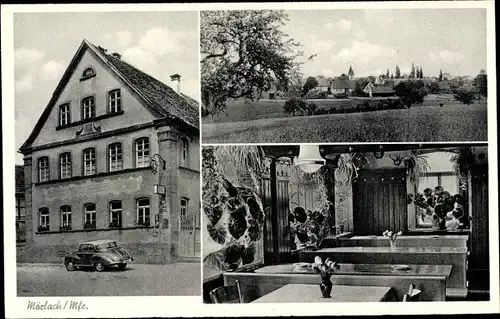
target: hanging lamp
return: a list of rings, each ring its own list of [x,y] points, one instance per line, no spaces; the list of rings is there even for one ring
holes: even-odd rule
[[[294,165],[298,166],[300,169],[306,173],[313,173],[319,170],[327,161],[321,157],[319,149],[319,145],[300,145],[299,156],[294,159]]]

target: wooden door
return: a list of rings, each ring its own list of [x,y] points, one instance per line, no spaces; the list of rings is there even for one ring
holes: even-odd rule
[[[353,207],[354,235],[382,235],[384,230],[403,231],[407,231],[407,192],[406,169],[382,169],[372,170],[366,169],[358,171],[358,177],[353,184]]]

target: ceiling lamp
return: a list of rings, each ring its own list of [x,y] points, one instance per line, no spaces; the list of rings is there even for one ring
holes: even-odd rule
[[[321,157],[318,145],[300,145],[299,156],[295,158],[294,165],[298,166],[301,170],[307,173],[313,173],[319,170],[327,161]]]

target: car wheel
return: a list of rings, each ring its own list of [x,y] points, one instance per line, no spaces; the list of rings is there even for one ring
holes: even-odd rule
[[[72,260],[70,260],[66,262],[65,265],[67,270],[70,271],[74,271],[76,267],[75,266]]]
[[[118,268],[121,270],[124,270],[126,268],[127,264],[128,263],[120,263],[122,264],[118,264]]]
[[[94,266],[94,270],[98,272],[102,272],[105,268],[103,264],[100,262],[96,262],[92,265]]]

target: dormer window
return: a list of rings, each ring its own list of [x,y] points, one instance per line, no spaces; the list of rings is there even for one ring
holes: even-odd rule
[[[87,119],[96,117],[95,101],[94,97],[87,97],[82,100],[82,119]]]

